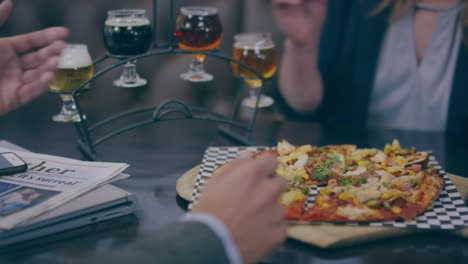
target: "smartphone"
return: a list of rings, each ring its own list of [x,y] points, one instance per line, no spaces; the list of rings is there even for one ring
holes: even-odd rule
[[[19,156],[12,152],[6,152],[4,153],[0,153],[0,176],[11,175],[11,174],[20,173],[26,171],[28,167],[27,166],[26,162],[22,160]]]

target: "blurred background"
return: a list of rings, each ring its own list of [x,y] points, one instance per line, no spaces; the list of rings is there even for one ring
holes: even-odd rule
[[[117,88],[112,85],[112,81],[120,76],[122,68],[116,68],[99,79],[92,84],[92,91],[81,98],[80,102],[88,116],[91,123],[117,112],[144,105],[155,105],[169,98],[178,98],[189,104],[204,107],[223,114],[230,114],[235,94],[241,83],[235,81],[229,64],[213,58],[207,58],[205,65],[206,71],[214,75],[214,82],[192,83],[180,79],[179,74],[186,71],[191,60],[190,56],[172,54],[144,59],[137,63],[138,73],[150,82],[146,87],[131,89]],[[0,30],[1,36],[25,33],[51,26],[64,26],[69,28],[71,33],[69,39],[70,43],[86,43],[93,58],[102,57],[106,52],[102,37],[102,33],[108,10],[126,8],[142,8],[147,10],[148,18],[152,18],[152,0],[102,0],[98,1],[86,0],[65,1],[61,0],[16,0],[13,12],[9,20]],[[181,6],[189,5],[213,6],[218,8],[223,27],[224,35],[220,49],[223,54],[231,55],[233,38],[234,33],[260,31],[271,32],[278,48],[282,47],[279,33],[273,20],[270,0],[175,0],[175,17]],[[59,112],[61,103],[58,95],[46,94],[15,114],[15,118],[30,120],[32,112],[36,109],[41,109],[40,114],[46,113],[51,115]],[[166,41],[168,30],[173,31],[167,25],[169,0],[158,0],[157,25],[158,41]],[[276,104],[272,107],[261,111],[270,118],[282,119]],[[116,61],[109,60],[97,67],[96,72]],[[267,93],[271,93],[273,89],[272,81],[266,84]],[[50,120],[50,116],[42,117],[38,119]]]

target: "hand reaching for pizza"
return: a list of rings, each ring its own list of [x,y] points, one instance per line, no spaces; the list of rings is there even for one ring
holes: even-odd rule
[[[275,171],[277,164],[276,156],[270,155],[262,155],[254,159],[250,156],[244,156],[225,165],[216,177],[211,178],[204,188],[202,195],[192,212],[209,213],[219,218],[228,228],[239,250],[244,263],[254,263],[271,253],[286,239],[286,225],[284,208],[278,203],[278,196],[287,189],[287,183],[283,178],[276,176]]]
[[[276,20],[281,30],[292,43],[299,46],[305,45],[311,42],[318,43],[321,30],[326,16],[327,0],[273,0],[273,9]]]
[[[61,27],[54,27],[26,34],[10,37],[0,38],[0,115],[16,108],[28,102],[43,93],[47,88],[47,84],[51,81],[58,62],[58,57],[62,49],[65,45],[64,40],[68,34],[68,30]],[[11,0],[4,0],[0,5],[0,27],[6,21],[13,7]]]

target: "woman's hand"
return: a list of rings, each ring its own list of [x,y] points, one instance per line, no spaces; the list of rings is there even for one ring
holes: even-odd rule
[[[328,0],[272,0],[274,14],[279,27],[282,32],[291,43],[296,46],[301,46],[313,44],[317,45],[322,27],[326,17],[327,5]]]

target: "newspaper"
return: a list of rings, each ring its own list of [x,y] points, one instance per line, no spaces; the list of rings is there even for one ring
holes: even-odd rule
[[[124,163],[89,162],[48,155],[28,152],[13,151],[19,156],[28,164],[28,170],[23,173],[0,177],[0,229],[8,230],[23,222],[55,208],[97,187],[127,175],[121,174],[129,165]],[[8,149],[0,147],[0,153],[12,151]]]

